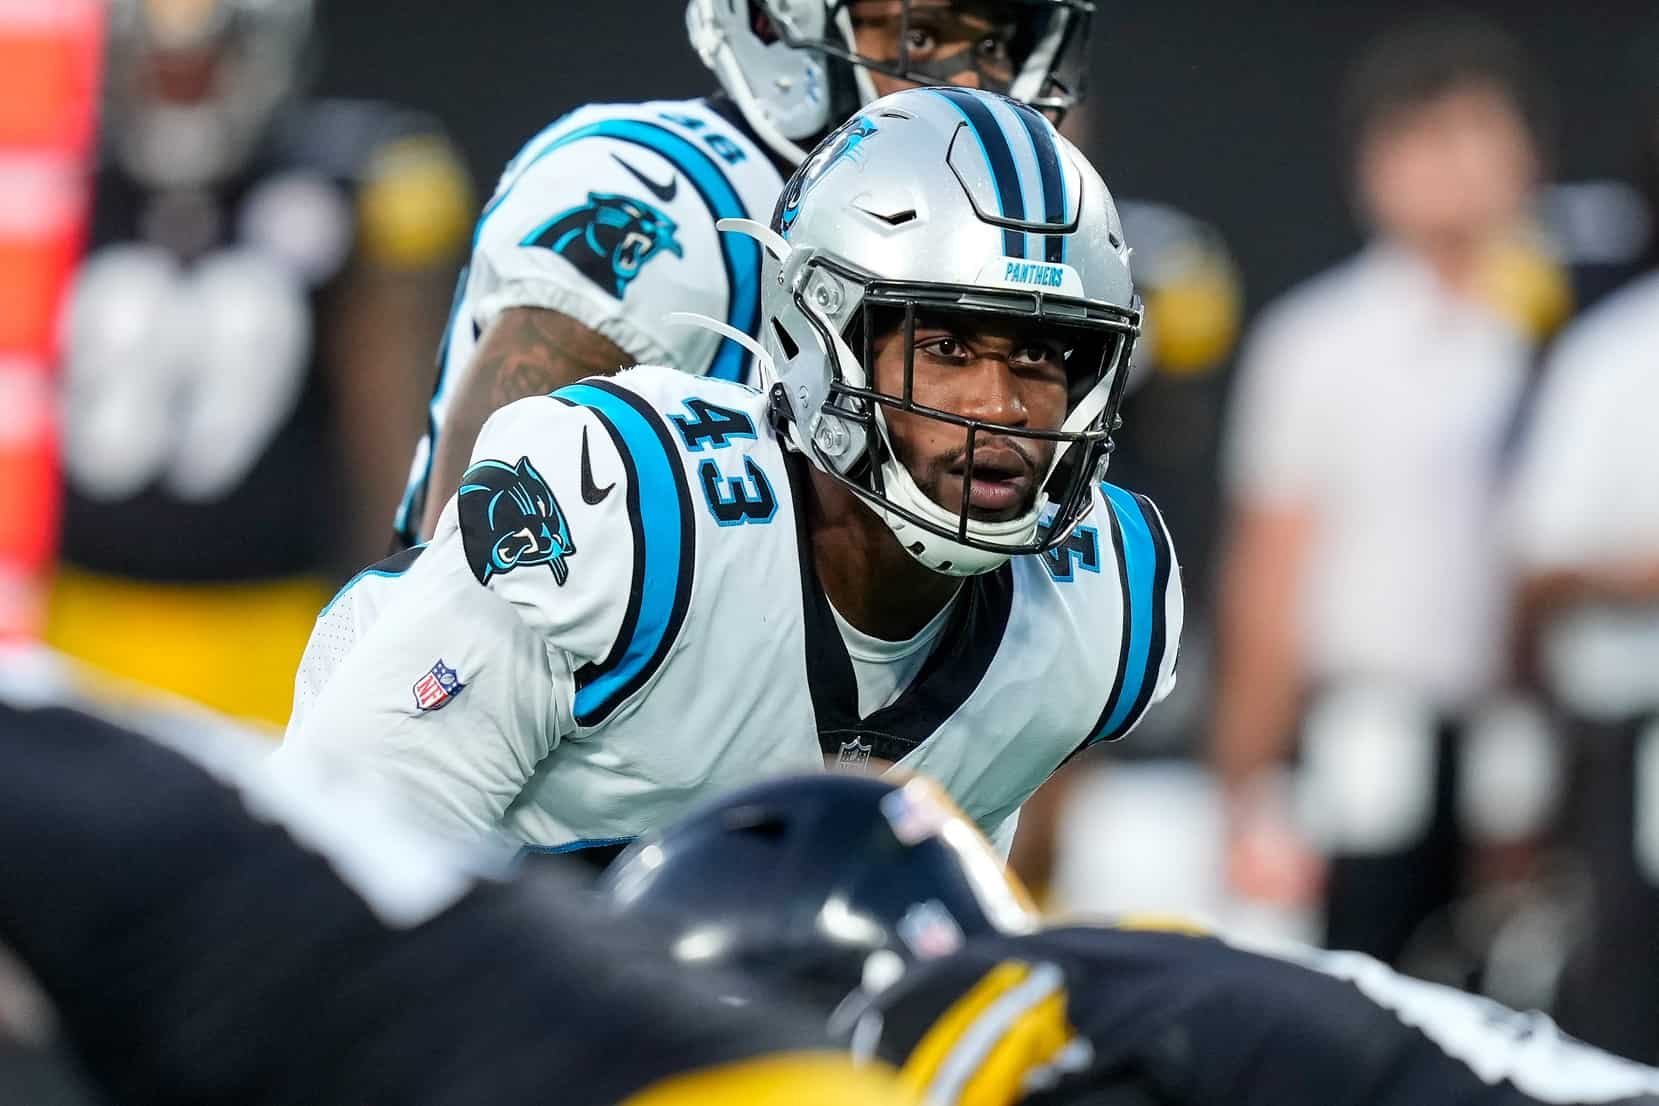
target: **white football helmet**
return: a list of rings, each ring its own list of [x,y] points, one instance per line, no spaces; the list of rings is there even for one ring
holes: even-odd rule
[[[115,157],[136,179],[155,187],[200,187],[226,178],[242,168],[257,147],[274,115],[303,85],[313,29],[313,0],[110,0],[104,129]]]
[[[1104,183],[1077,150],[1038,112],[1004,96],[956,87],[908,89],[875,102],[825,139],[787,184],[769,228],[738,219],[720,224],[755,236],[765,249],[759,346],[725,326],[719,330],[751,347],[782,432],[813,464],[854,491],[884,519],[911,554],[935,571],[961,576],[989,571],[1015,555],[1045,552],[1064,541],[1093,504],[1091,488],[1103,475],[1140,317],[1118,215]],[[1066,418],[1058,428],[1004,426],[917,404],[911,393],[917,315],[965,315],[1034,325],[1065,349],[1069,389]],[[976,437],[1055,444],[1048,470],[1034,473],[1035,499],[1019,517],[994,521],[975,517],[970,505]],[[887,411],[902,411],[967,428],[961,507],[949,509],[927,495],[895,453],[887,425]],[[901,395],[877,391],[868,371],[875,334],[904,326],[905,382]]]
[[[880,21],[893,27],[895,50],[891,57],[876,57],[858,51],[852,0],[689,0],[687,27],[693,46],[761,140],[788,163],[797,165],[820,136],[877,97],[869,73],[874,70],[922,85],[947,84],[961,71],[977,70],[980,88],[1007,94],[1050,114],[1056,121],[1080,98],[1092,0],[976,0],[971,6],[943,0],[890,0],[892,10],[880,13]],[[978,44],[936,57],[921,44],[935,22],[959,19],[966,7],[995,25]]]

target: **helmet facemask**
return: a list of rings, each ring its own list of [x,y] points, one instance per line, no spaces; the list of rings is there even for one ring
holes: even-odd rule
[[[906,549],[934,571],[968,576],[993,569],[1010,557],[1042,553],[1061,545],[1093,505],[1091,487],[1103,477],[1139,319],[1139,310],[1030,292],[961,285],[869,281],[841,268],[840,282],[863,285],[861,302],[839,334],[805,296],[810,280],[796,282],[795,307],[812,328],[830,366],[830,388],[815,426],[790,436],[822,469],[861,498],[887,522]],[[916,401],[915,335],[919,319],[959,320],[970,327],[998,321],[1042,330],[1066,348],[1067,416],[1059,428],[1011,426],[979,420]],[[937,500],[937,473],[918,478],[900,459],[889,423],[889,412],[939,421],[964,429],[960,498],[954,508]],[[994,437],[1033,464],[1029,503],[1013,517],[997,518],[973,503],[977,449]],[[877,336],[896,328],[905,360],[899,392],[880,391],[871,376]],[[840,269],[821,255],[812,261],[813,268]],[[862,449],[834,448],[841,443],[861,443]]]
[[[964,73],[973,72],[980,87],[1022,100],[1058,122],[1081,97],[1093,0],[887,0],[886,7],[853,23],[854,0],[810,0],[785,4],[775,0],[690,0],[686,16],[692,43],[764,144],[786,161],[798,165],[821,135],[879,97],[871,76],[877,73],[923,87],[956,83]],[[879,57],[860,51],[858,28],[874,24],[891,30],[892,53]],[[931,36],[940,47],[911,42]]]
[[[837,6],[850,14],[848,33],[838,42],[832,35],[819,42],[790,42],[794,46],[817,50],[848,65],[923,86],[953,84],[965,73],[975,73],[978,88],[1011,96],[1047,113],[1056,124],[1082,98],[1082,76],[1093,1],[1085,0],[888,0],[886,10],[854,17],[850,1]],[[857,49],[856,32],[863,25],[891,30],[896,49],[890,57],[874,57]],[[915,40],[938,40],[942,46],[925,46]],[[770,0],[755,0],[764,10]]]
[[[205,3],[152,0],[116,0],[111,15],[106,129],[124,166],[142,181],[164,187],[200,187],[229,177],[245,165],[276,113],[302,86],[311,57],[312,0],[215,0]]]

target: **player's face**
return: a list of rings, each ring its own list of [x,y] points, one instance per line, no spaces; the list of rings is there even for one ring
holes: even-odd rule
[[[1357,169],[1361,195],[1371,219],[1383,232],[1423,247],[1462,246],[1511,230],[1525,216],[1538,170],[1537,156],[1526,126],[1514,104],[1497,88],[1477,83],[1455,88],[1422,105],[1405,109],[1377,123],[1362,145]]]
[[[960,317],[920,315],[914,328],[911,397],[916,405],[1018,430],[1058,430],[1067,415],[1067,345],[1033,326]],[[1054,451],[1054,442],[981,430],[974,436],[972,485],[967,488],[968,518],[992,522],[1013,520],[1031,511]],[[896,453],[923,493],[948,511],[962,511],[968,464],[968,428],[918,413],[886,407],[884,413]],[[878,336],[872,344],[871,382],[876,390],[895,397],[905,395],[905,331],[900,325]]]
[[[1011,47],[1018,29],[1017,4],[992,0],[855,0],[850,9],[858,53],[886,65],[929,76],[934,83],[1005,91],[1015,78]],[[914,82],[876,70],[869,71],[878,95],[916,86]]]

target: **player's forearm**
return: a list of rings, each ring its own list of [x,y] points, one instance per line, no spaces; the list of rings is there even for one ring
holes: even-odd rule
[[[456,491],[469,462],[478,434],[488,417],[503,406],[528,396],[544,395],[588,376],[610,374],[630,365],[633,359],[604,336],[564,315],[544,309],[514,308],[503,311],[485,332],[449,406],[434,457],[421,531],[423,537],[431,537],[441,511]]]
[[[408,475],[408,459],[426,426],[426,397],[431,394],[447,286],[440,270],[396,271],[366,266],[353,273],[328,336],[328,358],[336,441],[345,461],[347,530],[338,551],[352,568],[382,558],[387,550],[387,528]]]
[[[1224,562],[1218,620],[1219,654],[1213,760],[1225,786],[1235,789],[1286,758],[1305,681],[1299,657],[1296,615],[1310,524],[1299,516],[1246,514],[1237,525]]]

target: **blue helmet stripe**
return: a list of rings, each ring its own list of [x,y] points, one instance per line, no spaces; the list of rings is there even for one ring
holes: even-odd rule
[[[928,90],[952,103],[964,117],[978,140],[997,189],[1000,215],[1006,219],[1023,221],[1026,217],[1023,193],[1013,156],[1006,134],[986,105],[965,89],[942,87]],[[1026,235],[1010,228],[1003,228],[1005,255],[1026,258]]]
[[[603,120],[574,129],[546,144],[518,168],[515,183],[541,159],[570,144],[588,138],[607,138],[639,145],[665,158],[690,181],[714,219],[750,217],[741,197],[712,158],[689,140],[663,127],[635,119],[617,118]],[[718,234],[727,282],[728,304],[726,323],[746,333],[755,334],[758,325],[760,252],[759,244],[743,235]],[[738,382],[747,376],[749,353],[735,343],[723,342],[707,375]],[[511,191],[511,184],[485,208],[474,234],[475,249],[487,220]]]
[[[1039,170],[1044,206],[1043,222],[1062,225],[1067,222],[1065,184],[1061,160],[1051,127],[1035,110],[1023,104],[1013,103],[1013,108],[1029,137]],[[1052,263],[1061,263],[1065,260],[1066,240],[1063,235],[1054,234],[1045,237],[1045,260]]]
[[[1124,592],[1124,616],[1128,629],[1115,694],[1093,740],[1109,740],[1121,735],[1148,704],[1162,656],[1153,656],[1154,639],[1162,637],[1164,590],[1158,581],[1168,582],[1169,556],[1160,523],[1145,510],[1138,496],[1105,482],[1100,486],[1110,505],[1120,539]]]
[[[664,423],[637,395],[608,381],[594,381],[561,388],[554,397],[592,410],[611,436],[627,470],[627,505],[633,527],[633,579],[628,606],[616,641],[606,658],[577,672],[574,718],[582,726],[597,725],[651,678],[674,644],[689,604],[695,554],[695,529],[686,475]]]

